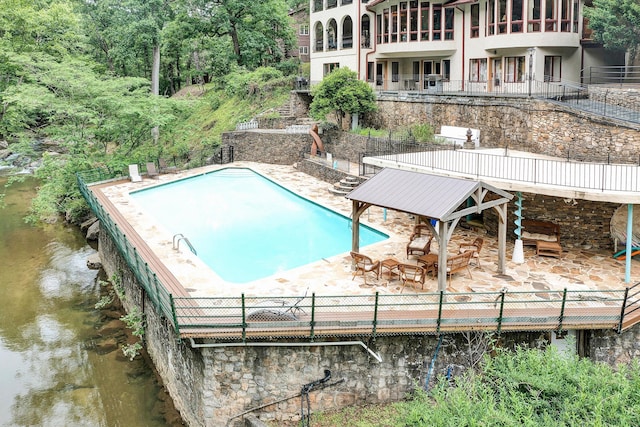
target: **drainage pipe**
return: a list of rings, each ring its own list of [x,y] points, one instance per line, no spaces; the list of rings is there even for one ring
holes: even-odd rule
[[[302,347],[325,346],[342,346],[357,345],[361,346],[374,358],[380,363],[382,362],[382,357],[377,353],[376,353],[362,341],[348,341],[326,342],[316,342],[308,343],[304,342],[284,343],[268,343],[264,342],[244,343],[196,343],[193,338],[189,338],[192,348],[211,348],[234,347]]]

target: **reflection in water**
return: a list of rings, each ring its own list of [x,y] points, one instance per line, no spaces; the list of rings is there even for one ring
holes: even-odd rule
[[[167,426],[158,398],[160,391],[152,371],[142,359],[130,363],[118,348],[102,355],[96,350],[102,314],[93,307],[100,297],[100,286],[96,280],[97,272],[87,269],[86,260],[94,251],[76,230],[59,224],[37,228],[26,225],[22,220],[32,196],[34,183],[29,181],[8,187],[5,200],[7,207],[0,210],[0,317],[0,426]],[[5,185],[0,178],[0,189]]]

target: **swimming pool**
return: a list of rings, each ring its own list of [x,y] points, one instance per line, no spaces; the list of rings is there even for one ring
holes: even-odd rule
[[[308,200],[291,192],[252,170],[244,168],[227,168],[220,170],[130,193],[147,214],[153,217],[172,234],[182,233],[193,244],[198,256],[225,281],[233,283],[246,283],[349,251],[351,247],[351,219]],[[361,224],[359,246],[363,247],[387,239],[388,235]]]

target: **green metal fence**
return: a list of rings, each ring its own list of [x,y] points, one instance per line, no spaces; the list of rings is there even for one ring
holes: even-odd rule
[[[620,331],[625,320],[629,323],[629,305],[638,305],[633,293],[629,296],[629,288],[609,291],[573,290],[524,292],[499,292],[392,294],[319,296],[314,295],[274,297],[246,296],[204,298],[178,296],[171,294],[135,247],[89,189],[88,183],[95,183],[114,178],[107,170],[92,170],[77,174],[80,191],[159,312],[169,319],[180,337],[206,337],[238,339],[273,337],[301,337],[313,340],[321,337],[353,335],[366,336],[397,334],[461,332],[470,330],[515,331],[612,328]]]

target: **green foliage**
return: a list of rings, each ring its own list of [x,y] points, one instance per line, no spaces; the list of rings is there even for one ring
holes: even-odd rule
[[[379,426],[428,427],[502,426],[557,427],[572,426],[591,427],[614,426],[640,426],[640,364],[636,359],[628,366],[621,366],[615,369],[605,364],[578,357],[550,346],[543,350],[518,348],[514,352],[498,348],[494,357],[485,356],[484,364],[479,371],[469,370],[451,385],[445,378],[440,378],[438,384],[428,392],[418,388],[410,401],[368,408],[351,407],[339,412],[314,415],[312,422],[313,427],[325,427],[339,425],[347,427],[375,425]]]
[[[357,78],[357,74],[347,68],[338,68],[325,77],[321,83],[313,87],[312,92],[313,100],[310,106],[310,113],[312,117],[318,120],[325,120],[326,116],[331,113],[335,113],[337,122],[342,124],[342,119],[345,113],[356,114],[364,113],[376,110],[375,95],[370,86]]]
[[[598,42],[603,43],[605,48],[619,50],[628,51],[630,56],[630,62],[632,65],[638,52],[638,47],[640,44],[640,3],[636,0],[593,0],[593,7],[584,7],[584,16],[589,20],[589,26],[594,32],[594,39]]]
[[[139,307],[135,307],[126,315],[122,316],[120,320],[122,320],[132,332],[133,335],[139,338],[143,337],[145,332],[144,327],[144,314],[137,308]]]
[[[122,350],[124,355],[131,361],[132,361],[136,358],[135,357],[139,355],[141,350],[142,350],[142,346],[140,342],[134,342],[136,343],[122,345]]]
[[[432,125],[426,124],[419,124],[411,127],[411,132],[413,136],[417,142],[432,142],[434,139],[434,130]]]

